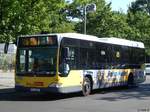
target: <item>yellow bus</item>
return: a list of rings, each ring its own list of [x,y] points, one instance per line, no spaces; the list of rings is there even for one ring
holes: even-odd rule
[[[145,53],[144,44],[140,42],[133,41],[111,37],[112,38],[99,38],[95,36],[79,34],[77,33],[60,33],[56,34],[46,34],[30,35],[20,36],[17,41],[16,67],[15,76],[15,89],[18,91],[43,92],[66,93],[77,92],[82,91],[83,95],[90,95],[91,91],[95,89],[113,87],[126,85],[131,86],[136,85],[145,81],[144,65],[145,57]]]

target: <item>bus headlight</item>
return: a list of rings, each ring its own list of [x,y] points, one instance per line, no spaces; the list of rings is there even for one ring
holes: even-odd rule
[[[56,87],[57,88],[62,87],[62,83],[52,83],[48,86],[51,87]]]

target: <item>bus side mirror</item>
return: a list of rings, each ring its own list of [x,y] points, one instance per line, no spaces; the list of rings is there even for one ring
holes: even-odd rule
[[[63,73],[64,75],[68,75],[68,74],[70,70],[70,68],[68,64],[64,63],[64,66],[63,71],[64,69]]]
[[[65,47],[64,49],[63,47],[63,57],[66,59],[70,58],[69,57],[69,47]]]
[[[62,63],[61,67],[60,65],[60,76],[64,77],[68,76],[70,69],[69,64],[65,63]]]

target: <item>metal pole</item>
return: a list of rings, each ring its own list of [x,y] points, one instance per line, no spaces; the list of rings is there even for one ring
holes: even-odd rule
[[[84,11],[84,34],[86,34],[86,18],[87,20],[86,15],[86,6],[85,4]]]
[[[87,27],[86,29],[87,16],[86,18],[87,15],[87,11],[88,12],[96,11],[96,5],[94,4],[88,4],[84,6],[84,34],[88,33],[86,31]]]

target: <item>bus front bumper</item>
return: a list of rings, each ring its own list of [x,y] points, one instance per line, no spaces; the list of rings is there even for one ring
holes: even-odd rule
[[[15,85],[15,90],[21,92],[43,92],[58,93],[68,93],[77,92],[81,91],[81,86],[75,86],[71,87],[73,86],[69,87],[50,87],[44,88],[30,87],[16,86]]]

